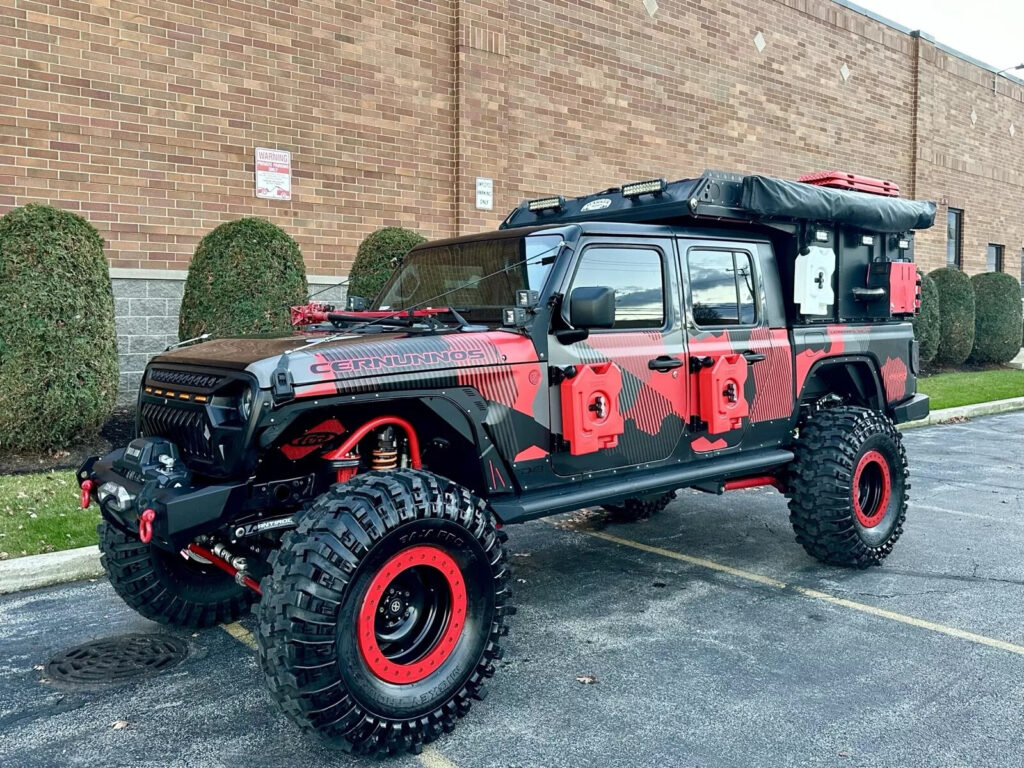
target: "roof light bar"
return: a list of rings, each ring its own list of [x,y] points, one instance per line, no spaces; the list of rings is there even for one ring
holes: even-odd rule
[[[621,190],[622,196],[626,198],[634,198],[646,194],[652,194],[659,195],[663,193],[667,186],[667,181],[663,178],[630,183],[622,185]]]
[[[527,202],[527,207],[529,211],[534,212],[546,210],[560,210],[564,207],[565,198],[559,195],[551,197],[536,199]]]

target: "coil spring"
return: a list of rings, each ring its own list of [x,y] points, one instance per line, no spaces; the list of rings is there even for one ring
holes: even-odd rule
[[[371,454],[371,467],[375,470],[392,470],[398,468],[398,447],[393,428],[389,426],[381,430],[378,436],[377,445]]]

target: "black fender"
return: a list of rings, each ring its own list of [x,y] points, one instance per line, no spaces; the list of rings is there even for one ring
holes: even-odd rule
[[[869,354],[855,354],[829,357],[816,361],[808,373],[797,399],[801,403],[807,403],[832,392],[853,398],[855,403],[880,411],[888,411],[886,397],[878,361],[875,357]]]

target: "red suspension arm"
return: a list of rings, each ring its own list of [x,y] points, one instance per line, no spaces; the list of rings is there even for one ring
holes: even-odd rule
[[[215,566],[234,578],[239,572],[231,564],[200,545],[193,543],[188,545],[188,550],[192,552],[200,557],[209,561]],[[243,576],[242,581],[245,586],[262,595],[259,585],[255,580],[248,576]]]
[[[413,468],[418,469],[422,468],[419,440],[414,428],[407,420],[394,416],[380,416],[367,422],[352,433],[340,447],[323,455],[325,460],[338,460],[347,458],[359,442],[370,432],[382,426],[392,425],[401,428],[406,434],[409,444],[410,462]]]

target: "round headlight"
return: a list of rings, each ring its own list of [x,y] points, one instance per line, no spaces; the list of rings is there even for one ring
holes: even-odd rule
[[[255,396],[253,391],[251,388],[247,388],[241,398],[239,405],[239,410],[243,420],[249,420],[252,414]]]

